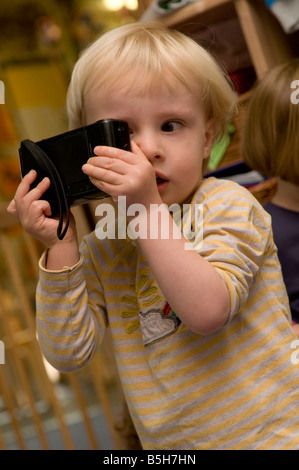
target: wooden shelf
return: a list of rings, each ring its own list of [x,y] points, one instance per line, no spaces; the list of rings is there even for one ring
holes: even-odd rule
[[[285,35],[282,28],[279,23],[266,6],[263,0],[199,0],[183,8],[161,18],[159,20],[169,27],[175,28],[183,32],[191,34],[199,30],[204,26],[212,27],[218,21],[234,16],[238,18],[246,43],[257,77],[261,77],[271,68],[277,64],[289,59],[292,55]]]
[[[212,23],[215,19],[220,17],[223,18],[233,9],[232,0],[198,0],[162,18],[161,20],[166,26],[178,28],[180,29],[180,26],[185,25],[192,30],[194,27],[198,27],[198,24],[202,23],[207,24]]]

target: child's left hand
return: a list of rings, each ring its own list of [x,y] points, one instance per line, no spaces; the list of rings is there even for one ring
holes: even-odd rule
[[[82,170],[85,174],[89,176],[90,180],[96,187],[110,195],[116,203],[118,196],[126,196],[126,202],[127,208],[132,204],[137,203],[142,204],[148,209],[151,203],[156,203],[161,204],[162,202],[157,186],[155,172],[152,165],[141,150],[133,140],[131,143],[132,151],[130,152],[117,148],[105,146],[98,146],[94,148],[95,157],[90,158],[87,163],[83,165]]]

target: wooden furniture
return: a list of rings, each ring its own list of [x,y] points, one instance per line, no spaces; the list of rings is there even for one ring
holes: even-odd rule
[[[187,33],[191,34],[198,30],[205,25],[211,26],[220,19],[228,18],[235,15],[238,18],[256,74],[259,78],[271,68],[277,64],[291,57],[291,54],[287,39],[279,23],[266,6],[264,0],[198,0],[183,8],[163,17],[158,20],[170,27],[175,28]]]

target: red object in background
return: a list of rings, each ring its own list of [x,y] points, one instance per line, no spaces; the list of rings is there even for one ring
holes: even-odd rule
[[[249,67],[249,68],[238,70],[231,73],[229,73],[229,75],[235,86],[235,89],[238,95],[240,95],[251,89],[256,80],[256,76],[255,71],[253,67]]]

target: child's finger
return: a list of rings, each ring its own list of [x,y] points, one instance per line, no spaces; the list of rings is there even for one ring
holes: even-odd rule
[[[15,200],[13,199],[9,204],[7,207],[7,211],[12,215],[16,217],[17,216],[17,212]]]
[[[31,209],[37,213],[37,215],[42,214],[45,216],[49,217],[52,215],[51,206],[49,202],[45,200],[37,200],[32,204]]]
[[[108,157],[118,159],[124,161],[124,162],[133,164],[137,162],[137,155],[131,151],[124,150],[113,147],[102,146],[99,146],[95,147],[94,152],[96,157],[93,157],[89,159],[89,161],[93,159],[94,158],[101,157]],[[139,149],[139,156],[141,151],[141,150],[135,144],[135,148]]]
[[[144,156],[144,154],[138,145],[132,140],[131,143],[132,152],[137,155],[140,156]]]
[[[49,188],[50,184],[50,180],[48,177],[44,177],[42,181],[39,182],[37,186],[28,192],[24,197],[26,197],[26,202],[31,203],[36,200],[39,200],[48,188]]]
[[[121,177],[127,173],[125,171],[121,172],[118,172],[113,169],[113,170],[104,167],[104,168],[87,163],[82,167],[82,171],[87,175],[88,175],[90,179],[93,179],[93,183],[94,185],[94,181],[103,182],[114,184],[119,184],[120,180]]]
[[[16,191],[14,199],[17,201],[17,200],[21,199],[28,193],[30,189],[30,185],[33,183],[36,178],[37,174],[35,170],[32,170],[24,176]]]
[[[93,157],[89,159],[87,163],[82,166],[82,171],[87,173],[93,170],[91,169],[97,168],[105,170],[109,170],[116,173],[123,175],[127,172],[128,168],[128,164],[131,164],[117,158],[113,158],[104,156],[101,157]]]

